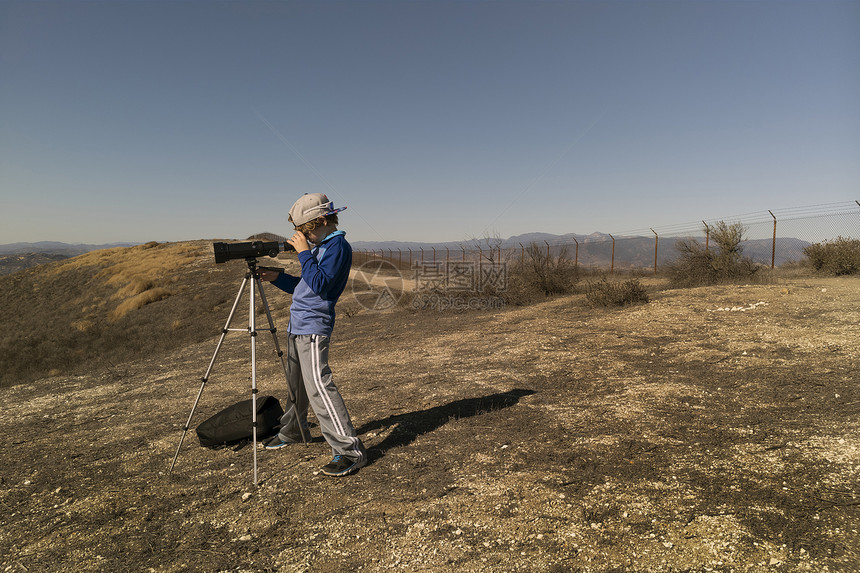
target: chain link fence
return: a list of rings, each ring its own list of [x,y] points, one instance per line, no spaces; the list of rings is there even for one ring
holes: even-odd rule
[[[841,238],[860,240],[860,202],[855,201],[752,213],[721,219],[703,220],[699,223],[653,228],[616,234],[568,235],[553,240],[516,243],[490,238],[477,239],[454,246],[449,244],[411,249],[355,249],[354,263],[360,265],[372,260],[383,260],[400,270],[423,268],[469,262],[493,264],[522,261],[537,254],[553,258],[565,257],[578,266],[592,270],[615,272],[657,272],[678,257],[677,241],[697,241],[707,248],[713,248],[709,233],[720,222],[742,225],[744,231],[743,254],[756,262],[773,268],[801,261],[805,258],[804,249],[809,245]]]

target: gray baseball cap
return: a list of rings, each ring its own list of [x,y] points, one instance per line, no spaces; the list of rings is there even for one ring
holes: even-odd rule
[[[337,213],[346,209],[347,207],[335,208],[333,202],[329,200],[325,194],[319,193],[313,193],[309,194],[305,194],[296,201],[289,211],[289,219],[296,227],[323,216]]]

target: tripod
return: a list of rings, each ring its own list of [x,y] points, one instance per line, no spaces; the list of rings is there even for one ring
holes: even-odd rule
[[[250,335],[251,349],[251,374],[252,430],[253,452],[253,484],[258,485],[257,458],[257,410],[256,399],[258,391],[256,381],[256,338],[257,334],[256,321],[256,295],[258,291],[268,320],[269,330],[272,334],[276,351],[281,363],[287,384],[290,404],[295,405],[295,396],[289,382],[287,367],[278,340],[273,320],[257,268],[257,260],[253,256],[245,259],[248,266],[248,271],[245,275],[209,365],[202,379],[202,383],[193,405],[187,421],[183,427],[183,431],[168,473],[172,473],[178,457],[179,453],[204,389],[226,336],[229,331],[247,331]],[[249,323],[247,329],[230,328],[233,319],[244,291],[247,285],[250,285],[250,294]],[[308,439],[303,428],[299,424],[302,440],[307,445]]]

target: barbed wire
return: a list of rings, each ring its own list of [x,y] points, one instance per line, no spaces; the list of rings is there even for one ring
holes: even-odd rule
[[[768,222],[772,223],[774,218],[782,221],[810,218],[827,215],[833,215],[849,213],[860,213],[860,202],[854,201],[846,201],[844,202],[830,203],[778,209],[770,211],[758,211],[729,216],[705,219],[699,221],[637,229],[611,234],[620,237],[652,235],[655,230],[659,235],[674,235],[688,233],[703,233],[705,225],[712,226],[721,222],[734,223],[749,225]]]

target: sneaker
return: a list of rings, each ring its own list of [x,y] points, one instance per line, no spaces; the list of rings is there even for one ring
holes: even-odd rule
[[[274,450],[282,448],[292,444],[293,442],[289,441],[285,441],[279,437],[281,436],[276,435],[262,442],[265,449],[270,450]]]
[[[348,475],[365,466],[367,462],[367,457],[366,455],[356,461],[342,455],[335,455],[331,461],[322,468],[322,473],[327,476],[340,477]]]

